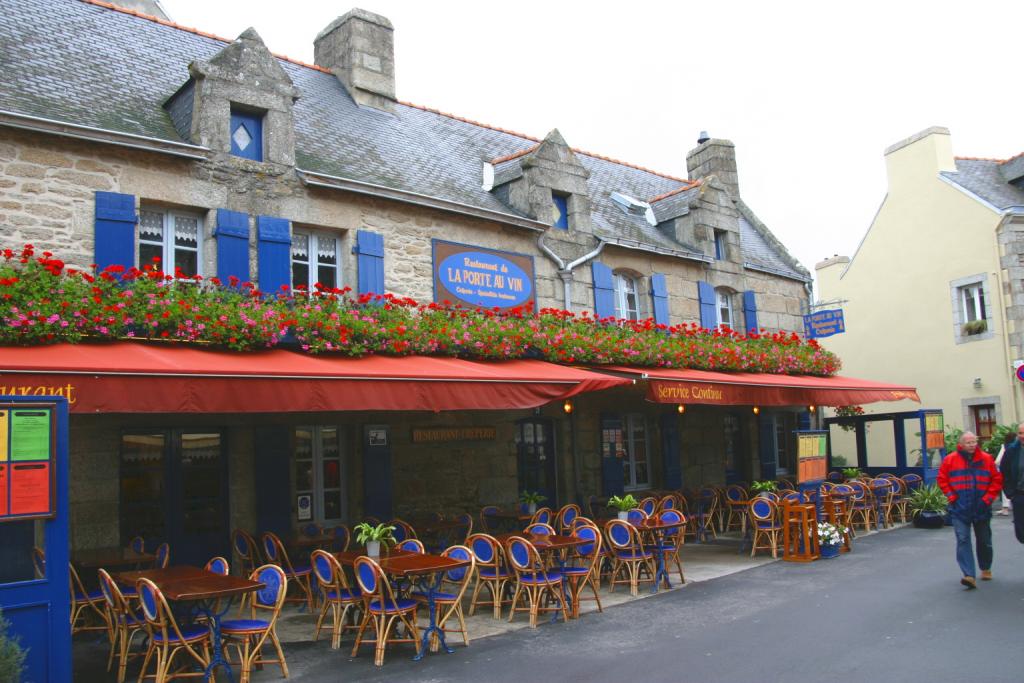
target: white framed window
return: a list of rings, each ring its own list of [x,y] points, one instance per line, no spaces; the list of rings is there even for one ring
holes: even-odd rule
[[[343,470],[344,460],[342,450],[341,428],[335,426],[312,425],[295,427],[293,439],[295,496],[296,505],[294,512],[298,515],[298,499],[307,495],[311,504],[311,518],[298,520],[302,522],[332,523],[341,521],[345,516],[346,506]]]
[[[645,416],[641,414],[629,414],[623,416],[623,445],[626,451],[623,457],[624,481],[624,489],[629,490],[645,489],[650,486],[649,448]]]
[[[158,257],[161,270],[169,274],[181,273],[186,276],[202,275],[202,252],[201,248],[202,218],[196,214],[174,210],[147,207],[140,210],[138,229],[138,263],[140,267],[153,264],[153,259]]]
[[[615,317],[637,321],[640,317],[640,307],[638,293],[639,289],[637,279],[625,273],[615,273],[614,277],[615,297]]]
[[[291,242],[291,257],[292,279],[291,285],[293,289],[304,287],[311,291],[315,291],[315,285],[319,283],[330,288],[337,288],[341,280],[340,236],[301,230],[293,230]]]
[[[988,319],[987,311],[983,287],[982,283],[979,282],[974,284],[958,287],[958,296],[961,308],[961,322],[966,323],[984,320]]]
[[[717,322],[718,326],[734,329],[734,320],[733,297],[731,292],[723,288],[719,288],[715,290],[716,294],[716,300]]]
[[[777,476],[784,476],[796,472],[793,450],[791,446],[794,439],[793,433],[796,427],[794,414],[780,412],[773,415],[773,432],[777,472]]]

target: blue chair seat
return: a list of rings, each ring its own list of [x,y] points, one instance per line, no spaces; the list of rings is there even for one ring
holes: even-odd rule
[[[173,643],[176,642],[191,642],[203,639],[209,636],[210,632],[208,627],[204,625],[197,625],[188,627],[181,629],[182,639],[179,639],[176,633],[170,632],[167,635],[167,642]],[[152,640],[156,643],[163,643],[164,639],[163,635],[159,633],[155,633]]]
[[[75,600],[81,602],[88,601],[90,602],[101,601],[105,599],[101,590],[96,590],[84,594],[78,591],[75,591]]]
[[[339,591],[331,589],[327,591],[327,599],[334,601],[354,601],[361,598],[360,592],[356,589],[341,589],[339,597]]]
[[[510,572],[506,569],[494,570],[496,569],[481,569],[479,573],[481,577],[486,579],[507,578],[510,576]]]
[[[777,524],[773,522],[758,522],[757,527],[763,530],[781,530],[782,526]]]
[[[402,612],[416,607],[418,603],[415,600],[407,598],[400,598],[394,601],[388,600],[382,609],[381,600],[376,600],[369,602],[369,611],[373,613],[379,613],[383,612],[388,613]]]
[[[234,620],[225,620],[221,622],[221,631],[224,633],[240,633],[261,632],[269,627],[269,622],[257,619],[238,619]]]
[[[562,572],[553,571],[538,573],[536,575],[528,574],[520,575],[520,582],[528,584],[559,583],[562,579]]]
[[[617,551],[616,554],[620,559],[649,559],[653,556],[650,552],[637,550],[625,550],[621,551]]]
[[[564,575],[581,576],[586,574],[589,572],[589,568],[581,567],[566,567],[560,571]]]

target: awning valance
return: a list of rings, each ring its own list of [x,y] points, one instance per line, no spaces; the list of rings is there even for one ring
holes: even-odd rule
[[[914,387],[882,383],[858,378],[836,376],[826,377],[748,373],[728,373],[683,369],[668,369],[613,366],[600,368],[647,381],[647,400],[662,403],[779,406],[819,405],[826,406],[856,405],[881,401],[920,400]]]
[[[88,344],[27,347],[0,347],[0,395],[62,395],[68,398],[74,413],[241,413],[416,410],[421,411],[518,409],[535,407],[582,393],[630,383],[629,379],[533,360],[487,362],[424,356],[399,357],[371,356],[360,358],[309,355],[283,350],[235,353],[184,346],[125,342],[100,345]]]

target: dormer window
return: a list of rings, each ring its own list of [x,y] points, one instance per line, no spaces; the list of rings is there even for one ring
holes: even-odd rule
[[[552,192],[552,201],[554,217],[552,227],[564,230],[568,230],[569,226],[568,207],[568,195]]]
[[[263,161],[263,114],[255,111],[232,106],[231,111],[230,137],[231,143],[231,154],[239,157],[257,161]]]

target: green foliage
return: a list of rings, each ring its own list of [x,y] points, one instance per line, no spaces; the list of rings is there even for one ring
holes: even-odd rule
[[[844,455],[840,455],[834,454],[831,458],[831,463],[833,468],[842,468],[846,466],[848,462],[846,457]]]
[[[842,471],[843,476],[848,480],[852,479],[856,479],[862,476],[862,472],[856,467],[851,467],[845,468]]]
[[[525,490],[520,493],[519,501],[525,504],[538,504],[546,500],[546,497],[539,492],[532,492]]]
[[[971,336],[979,334],[987,331],[987,321],[983,319],[981,320],[970,321],[962,324],[962,330],[965,335]]]
[[[911,492],[908,501],[910,509],[914,512],[928,511],[933,512],[945,512],[948,502],[945,495],[938,486],[933,484],[928,486],[923,486]]]
[[[958,441],[964,432],[962,428],[955,427],[950,425],[946,425],[944,435],[946,454],[952,453],[957,450]]]
[[[362,522],[354,527],[354,530],[357,534],[357,542],[364,545],[368,542],[373,541],[389,543],[393,543],[394,541],[392,534],[396,527],[382,523],[375,526],[367,522]]]
[[[776,482],[765,480],[763,481],[754,481],[751,485],[751,490],[759,493],[766,492],[774,492],[778,489]]]
[[[1016,434],[1017,430],[1016,425],[997,425],[993,431],[992,437],[981,445],[982,450],[994,456],[998,453],[1003,444],[1008,434]]]
[[[630,493],[622,497],[612,496],[608,502],[608,507],[614,508],[620,511],[625,512],[637,508],[639,503]]]
[[[21,648],[17,637],[8,635],[9,622],[4,618],[0,609],[0,681],[16,683],[20,680],[24,667],[24,662],[27,651]]]

